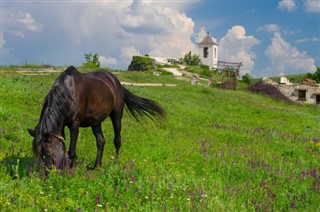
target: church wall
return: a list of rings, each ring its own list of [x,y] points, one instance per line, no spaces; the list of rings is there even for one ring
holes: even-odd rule
[[[215,45],[199,45],[198,48],[198,54],[203,64],[208,65],[210,69],[215,68],[217,68],[218,59],[218,47]],[[204,58],[203,49],[206,47],[208,47],[208,54],[207,58]],[[217,50],[217,58],[214,58],[214,48],[216,48]]]

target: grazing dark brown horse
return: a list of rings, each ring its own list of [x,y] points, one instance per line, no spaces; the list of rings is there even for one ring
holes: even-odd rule
[[[66,125],[69,129],[70,133],[70,145],[68,153],[71,168],[74,164],[76,154],[76,146],[80,127],[91,127],[96,140],[97,152],[94,168],[101,165],[105,141],[100,124],[110,115],[114,131],[114,143],[116,150],[116,155],[118,156],[121,143],[121,121],[125,104],[131,114],[139,121],[139,117],[145,115],[154,120],[159,120],[165,116],[165,112],[163,108],[154,101],[134,95],[121,85],[119,81],[113,74],[103,71],[97,71],[90,73],[79,73],[74,66],[70,66],[57,78],[48,94],[45,98],[39,121],[34,131],[29,129],[30,135],[34,137],[33,142],[33,151],[38,160],[38,165],[43,165],[49,169],[53,164],[59,169],[64,166],[65,156],[66,150],[64,129]]]

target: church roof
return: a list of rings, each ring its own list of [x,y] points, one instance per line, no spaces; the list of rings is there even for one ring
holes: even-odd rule
[[[207,36],[204,37],[202,41],[197,44],[205,44],[214,45],[218,45],[218,44],[214,42],[212,38],[209,34],[209,32],[207,32]]]

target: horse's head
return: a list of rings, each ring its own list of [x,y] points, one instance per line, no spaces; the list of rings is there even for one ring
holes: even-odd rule
[[[63,168],[65,156],[66,149],[65,145],[65,141],[63,137],[55,134],[49,133],[41,133],[37,127],[35,130],[28,129],[29,134],[34,138],[33,141],[33,151],[37,159],[40,166],[44,164],[46,168],[50,169],[53,164],[57,169],[59,169]]]

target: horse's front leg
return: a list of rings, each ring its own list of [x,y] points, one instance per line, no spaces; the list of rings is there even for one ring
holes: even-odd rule
[[[96,161],[95,162],[94,167],[95,169],[98,165],[100,167],[102,164],[102,158],[104,149],[105,141],[102,131],[101,126],[101,122],[100,124],[93,126],[92,127],[92,131],[96,139],[97,151]]]
[[[74,125],[70,127],[69,126],[70,134],[70,144],[68,154],[70,162],[70,167],[71,169],[74,165],[74,162],[76,158],[76,147],[79,131],[79,127],[78,125]]]

